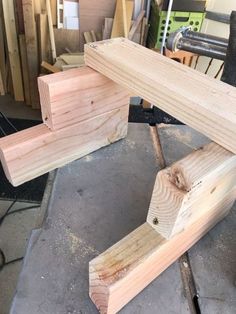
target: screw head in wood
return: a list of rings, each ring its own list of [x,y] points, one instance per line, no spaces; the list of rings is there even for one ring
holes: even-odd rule
[[[157,217],[156,216],[153,220],[153,224],[156,225],[158,225],[159,222]]]

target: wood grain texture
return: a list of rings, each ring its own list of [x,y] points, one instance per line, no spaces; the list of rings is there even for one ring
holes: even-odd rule
[[[123,37],[128,37],[128,33],[130,29],[133,11],[134,6],[134,2],[131,0],[117,0],[116,9],[112,27],[111,38],[120,37],[125,36]]]
[[[18,42],[16,28],[15,14],[14,9],[14,5],[13,0],[3,0],[2,3],[3,14],[4,16],[5,28],[7,43],[8,53],[9,57],[11,74],[14,94],[15,101],[24,101],[24,96],[22,76],[21,70],[19,50],[18,46]]]
[[[112,314],[116,313],[149,284],[178,258],[194,244],[228,213],[234,202],[236,190],[234,190],[224,198],[220,204],[205,213],[202,213],[201,217],[185,230],[169,240],[167,240],[159,234],[147,223],[145,223],[116,244],[90,262],[89,267],[90,296],[101,314]]]
[[[102,38],[103,40],[111,38],[111,35],[113,23],[114,19],[112,18],[105,18],[104,22],[104,26],[102,34]]]
[[[25,31],[26,49],[27,53],[28,67],[29,78],[30,88],[31,103],[33,108],[39,108],[39,97],[37,87],[37,79],[39,71],[38,54],[37,36],[36,29],[35,17],[34,8],[34,0],[22,0],[23,11]]]
[[[29,80],[28,65],[26,47],[25,36],[24,34],[20,34],[19,37],[19,45],[20,49],[21,63],[23,79],[24,94],[25,102],[27,105],[31,105],[30,88]]]
[[[105,18],[113,18],[115,10],[116,0],[89,0],[91,1],[85,0],[80,0],[79,3],[79,7],[80,7],[79,11],[80,25],[80,50],[83,51],[84,49],[84,45],[85,41],[84,40],[83,33],[88,31],[93,30],[97,33],[102,32],[102,27]]]
[[[85,63],[89,66],[100,72],[137,95],[143,98],[188,125],[201,132],[216,142],[236,154],[236,89],[231,86],[207,76],[188,67],[178,63],[146,48],[132,42],[127,39],[118,38],[97,43],[87,44],[85,47]]]
[[[135,21],[134,22],[130,30],[128,37],[131,41],[132,40],[135,34],[140,26],[145,14],[145,10],[142,10]]]
[[[53,130],[60,129],[68,125],[71,125],[109,111],[129,104],[129,93],[122,87],[99,73],[88,67],[83,67],[51,75],[43,76],[38,79],[38,84],[40,96],[43,120],[48,127]]]
[[[43,124],[18,132],[15,134],[0,139],[0,156],[4,171],[9,181],[15,186],[17,186],[25,182],[33,179],[45,173],[86,155],[102,147],[110,144],[126,136],[128,123],[128,107],[127,105],[117,109],[113,110],[93,118],[56,131],[50,131],[47,126]]]
[[[79,50],[80,31],[79,30],[59,29],[54,28],[54,33],[56,48],[58,57],[59,56],[67,51],[65,49],[65,48],[69,49],[72,52],[78,52]]]
[[[49,34],[51,50],[52,58],[53,62],[57,61],[56,60],[57,55],[55,41],[53,27],[52,13],[51,4],[50,0],[46,0],[46,9],[48,20]]]
[[[38,37],[39,51],[39,60],[40,64],[44,61],[51,63],[52,61],[52,56],[50,50],[50,44],[48,26],[48,19],[47,14],[40,14],[36,16],[37,26]]]
[[[147,218],[147,222],[158,232],[164,237],[168,239],[187,228],[201,213],[206,211],[222,201],[229,192],[236,187],[236,156],[215,143],[211,143],[192,153],[183,159],[175,163],[171,166],[159,172],[155,183],[151,201]]]

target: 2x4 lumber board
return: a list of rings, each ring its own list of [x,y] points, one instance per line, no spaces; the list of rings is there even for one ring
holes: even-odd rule
[[[57,67],[48,63],[49,62],[44,61],[41,63],[41,67],[42,67],[52,73],[57,73],[62,71]]]
[[[37,21],[38,42],[39,46],[39,57],[40,63],[43,61],[51,62],[52,60],[52,58],[50,52],[50,45],[48,27],[48,19],[47,14],[39,14],[36,19]]]
[[[117,38],[85,45],[85,63],[96,70],[128,89],[133,93],[145,99],[179,120],[201,132],[216,142],[236,154],[236,89],[229,85],[208,76],[193,69],[178,63],[157,53],[123,38]]]
[[[22,0],[25,31],[26,48],[27,54],[29,79],[30,87],[31,103],[33,108],[39,108],[39,99],[37,87],[37,78],[39,69],[38,56],[38,50],[37,39],[36,26],[34,8],[34,0]]]
[[[51,5],[50,0],[46,0],[46,8],[48,19],[49,34],[51,49],[52,59],[54,63],[56,60],[57,55],[56,50],[55,40],[53,28],[52,13],[51,9]]]
[[[6,37],[7,39],[8,52],[10,64],[11,74],[13,86],[14,96],[16,101],[23,101],[24,97],[22,77],[20,62],[20,58],[18,45],[15,16],[13,0],[3,0],[2,5],[4,17]]]
[[[7,91],[7,82],[6,84],[7,79],[6,62],[5,42],[4,37],[4,31],[3,20],[2,11],[0,7],[0,66],[2,77],[3,82],[4,90]]]
[[[156,179],[147,218],[147,222],[159,233],[164,237],[168,239],[172,237],[176,234],[182,231],[189,225],[203,212],[208,208],[212,208],[216,204],[236,186],[236,155],[227,150],[213,142],[192,153],[183,159],[175,163],[171,166],[159,172]]]
[[[5,95],[5,91],[2,77],[1,68],[0,70],[0,95]]]
[[[72,69],[67,71],[41,77],[38,80],[38,84],[40,96],[43,120],[48,127],[53,130],[60,129],[65,127],[93,117],[106,112],[129,104],[129,98],[130,96],[127,90],[101,74],[88,67],[81,67],[83,68]]]
[[[143,19],[145,14],[145,10],[142,10],[135,21],[134,22],[130,30],[128,37],[131,41],[132,40],[140,25]]]
[[[111,31],[112,33],[113,20],[115,19],[111,18],[105,18],[104,23],[104,25],[102,33],[102,38],[103,40],[111,38]]]
[[[112,38],[124,36],[124,37],[128,37],[128,33],[130,29],[133,11],[134,6],[134,2],[131,0],[117,0],[116,8],[115,13],[112,30],[111,37]]]
[[[56,131],[49,130],[47,126],[43,124],[18,132],[0,139],[0,156],[3,168],[8,179],[12,185],[17,186],[25,182],[33,179],[41,175],[86,155],[100,148],[110,144],[126,136],[128,123],[128,107],[127,105],[117,109],[113,110],[79,123]]]
[[[89,269],[90,296],[101,314],[112,314],[116,313],[175,261],[213,227],[217,223],[226,216],[228,212],[233,205],[236,191],[232,189],[232,192],[223,199],[222,202],[210,210],[202,213],[201,217],[182,232],[168,240],[163,237],[158,233],[146,222],[113,246],[90,262]]]
[[[31,104],[30,91],[29,77],[28,70],[28,65],[26,47],[25,36],[24,34],[20,34],[19,37],[19,43],[21,60],[22,72],[23,78],[24,96],[26,104],[29,105]]]

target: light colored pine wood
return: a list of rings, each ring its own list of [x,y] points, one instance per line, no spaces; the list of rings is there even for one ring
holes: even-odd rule
[[[113,24],[111,36],[111,38],[120,37],[125,36],[123,37],[128,37],[128,33],[130,29],[134,5],[134,2],[130,0],[117,0],[116,9]]]
[[[55,41],[53,27],[52,14],[50,0],[46,0],[46,7],[48,19],[49,34],[51,47],[52,61],[55,62],[57,57]]]
[[[53,26],[57,26],[57,0],[50,0],[51,13],[52,17],[52,22]]]
[[[96,35],[94,31],[95,30],[91,30],[90,32],[92,37],[92,40],[93,42],[97,41]]]
[[[129,90],[134,94],[140,96],[181,121],[201,132],[216,142],[236,154],[236,88],[207,76],[193,69],[178,63],[157,53],[132,42],[127,39],[118,38],[96,43],[85,45],[85,63]]]
[[[41,12],[41,0],[34,0],[34,9],[35,15],[41,14],[42,10]]]
[[[203,236],[217,223],[226,216],[233,204],[236,196],[236,190],[232,190],[222,201],[213,208],[201,213],[201,216],[191,225],[182,232],[169,240],[167,240],[158,233],[147,223],[145,223],[113,246],[90,262],[89,267],[90,296],[97,307],[101,314],[112,314],[116,313],[149,284]]]
[[[103,40],[111,38],[111,34],[113,22],[114,19],[112,18],[105,18],[104,22],[104,26],[102,34],[102,38]]]
[[[22,77],[20,62],[20,58],[18,44],[16,29],[16,23],[15,18],[14,5],[13,0],[3,0],[2,5],[4,17],[6,36],[7,40],[8,52],[10,64],[11,74],[13,87],[14,95],[16,101],[23,101],[24,97]]]
[[[64,54],[60,55],[60,59],[62,59],[65,63],[69,65],[78,64],[85,65],[84,60],[84,54],[82,53],[73,53],[69,54]]]
[[[46,76],[40,77],[38,81],[39,90],[42,110],[42,116],[44,121],[50,129],[60,129],[68,125],[71,125],[109,111],[129,104],[129,94],[125,89],[99,73],[87,67],[73,69],[68,71]]]
[[[219,203],[236,185],[236,156],[215,143],[210,143],[167,168],[158,173],[154,188],[147,218],[147,222],[164,237],[168,239],[172,237],[176,234],[182,231],[187,227],[203,212]]]
[[[49,29],[48,23],[48,19],[47,14],[39,14],[37,17],[37,29],[38,33],[39,53],[39,59],[40,63],[43,61],[51,62],[52,61],[52,57],[50,54],[50,46],[49,33],[48,29]]]
[[[102,147],[110,144],[126,136],[128,123],[128,107],[127,105],[117,109],[113,110],[100,115],[93,118],[56,131],[50,131],[47,126],[43,124],[21,131],[9,136],[0,139],[0,155],[2,164],[6,175],[9,181],[15,186],[17,186],[56,168],[60,167],[74,160],[82,157]]]
[[[127,13],[126,0],[122,0],[121,3],[122,1],[122,11],[123,21],[123,25],[124,37],[127,38],[128,36],[129,29],[128,28],[128,23],[127,18],[128,20]],[[132,20],[132,17],[131,18]]]
[[[3,81],[1,70],[0,68],[0,95],[5,95],[5,91]]]
[[[39,100],[37,86],[37,78],[39,69],[38,56],[38,51],[37,38],[35,18],[34,8],[34,4],[33,0],[22,0],[23,11],[25,30],[26,49],[27,53],[28,67],[29,79],[30,87],[31,103],[33,108],[39,108]]]
[[[52,73],[56,73],[61,72],[61,70],[55,66],[48,63],[49,62],[42,61],[41,66],[42,67]]]
[[[24,34],[20,34],[19,37],[19,41],[20,53],[22,70],[23,80],[24,94],[25,102],[27,105],[31,105],[30,90],[29,78],[28,69],[28,65],[26,47],[25,36]]]
[[[86,43],[90,43],[94,41],[93,39],[90,31],[86,32],[84,32],[84,38]]]
[[[4,26],[3,20],[2,11],[0,8],[0,66],[2,77],[4,91],[7,92],[7,79],[6,62],[5,46],[4,35]]]
[[[143,19],[145,14],[145,10],[142,10],[133,24],[129,32],[128,37],[131,41],[132,40],[135,34],[140,26],[141,23]]]

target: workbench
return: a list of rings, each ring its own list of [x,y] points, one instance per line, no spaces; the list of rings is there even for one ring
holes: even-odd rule
[[[45,216],[41,228],[32,232],[14,300],[11,309],[11,314],[44,313],[50,314],[79,313],[88,314],[99,313],[89,297],[88,262],[145,222],[156,175],[159,169],[148,124],[130,124],[127,138],[71,163],[51,174],[42,205],[45,211]],[[194,246],[188,253],[199,297],[198,301],[202,313],[213,314],[219,313],[235,314],[236,302],[235,272],[236,256],[236,205],[230,214]],[[184,293],[184,286],[181,279],[180,262],[176,261],[125,307],[119,313],[164,314],[168,313],[179,314],[190,313],[187,299]],[[207,138],[186,126],[164,126],[159,128],[165,158],[168,165],[209,142]]]

